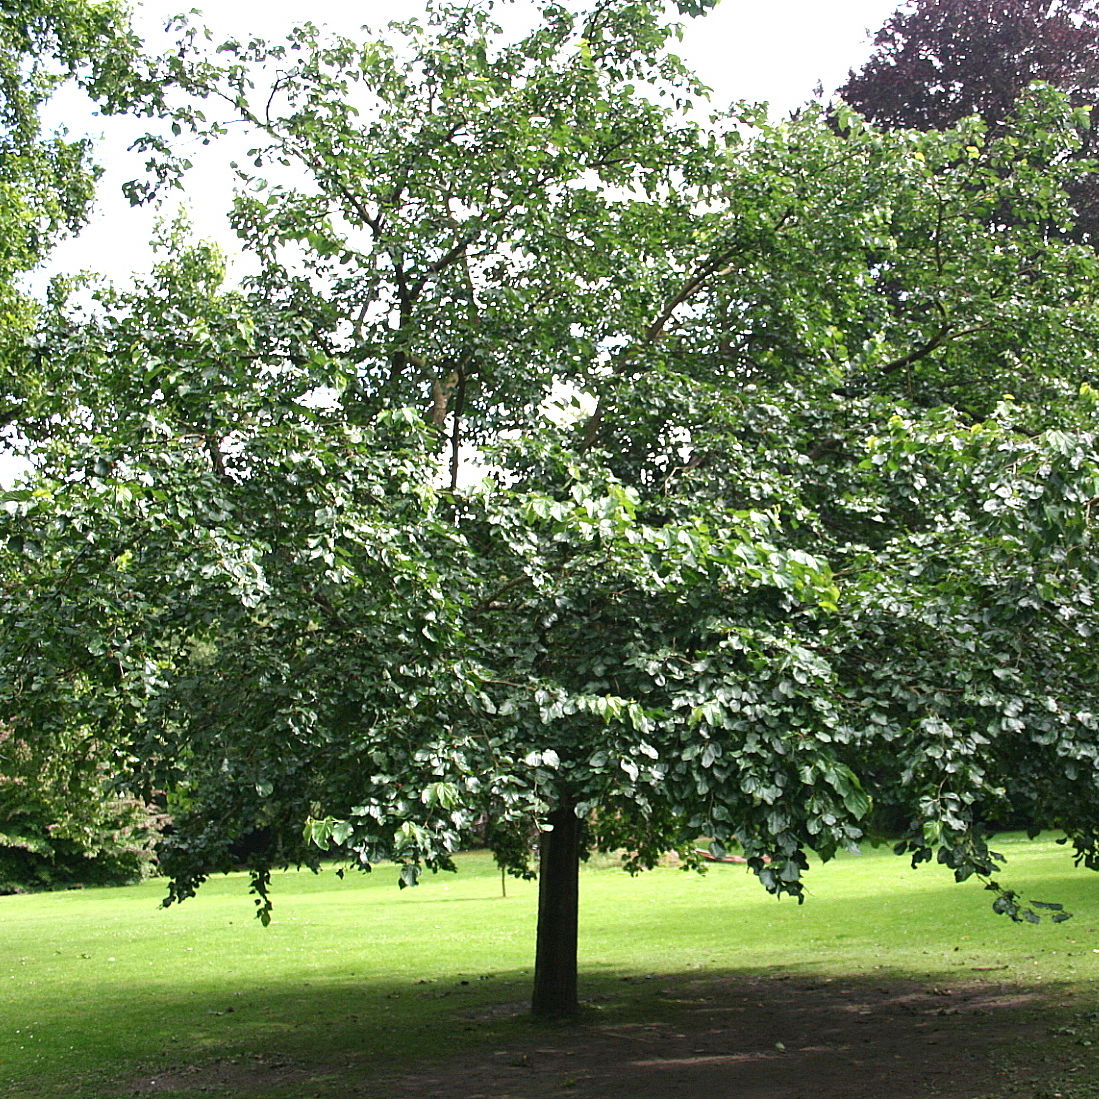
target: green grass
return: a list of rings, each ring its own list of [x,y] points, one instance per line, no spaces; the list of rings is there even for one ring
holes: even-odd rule
[[[159,910],[164,883],[0,899],[0,1093],[29,1098],[122,1095],[108,1083],[206,1059],[284,1057],[330,1068],[332,1093],[346,1068],[384,1071],[424,1056],[436,1057],[516,1033],[513,1019],[478,1016],[478,1007],[526,1000],[531,976],[536,886],[509,879],[506,900],[490,856],[474,852],[460,857],[460,873],[427,878],[419,888],[397,891],[390,869],[369,876],[297,873],[276,876],[274,922],[265,930],[253,917],[243,874],[209,882],[194,902]],[[993,979],[1046,987],[1057,997],[1086,1007],[1099,989],[1099,877],[1074,869],[1068,852],[1050,841],[1001,840],[1011,859],[1004,881],[1038,900],[1059,900],[1077,915],[1065,924],[1015,925],[989,911],[991,896],[974,883],[957,886],[937,867],[914,871],[884,850],[841,859],[811,872],[811,895],[804,906],[770,898],[741,867],[718,866],[702,877],[665,867],[633,879],[603,860],[582,874],[581,995],[600,997],[603,1011],[625,1015],[651,1010],[641,985],[620,978],[705,971],[907,975],[935,979]],[[309,1094],[326,1095],[323,1073]]]

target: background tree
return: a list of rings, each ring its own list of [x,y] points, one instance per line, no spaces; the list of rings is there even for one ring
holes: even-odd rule
[[[31,533],[54,580],[48,614],[35,590],[11,589],[1,689],[20,733],[45,709],[87,722],[99,706],[145,777],[172,788],[179,810],[162,854],[175,901],[243,857],[265,918],[269,869],[337,849],[365,868],[395,858],[404,884],[436,868],[487,818],[503,865],[526,874],[529,830],[542,833],[535,1012],[576,1010],[576,865],[592,846],[625,850],[630,868],[645,868],[670,847],[739,845],[767,889],[801,898],[810,849],[825,859],[874,825],[874,796],[904,822],[909,853],[989,878],[999,864],[986,839],[1006,806],[1065,827],[1083,860],[1095,863],[1094,796],[1068,790],[1063,762],[1094,757],[1094,669],[1082,652],[1092,620],[1093,405],[1096,255],[1046,232],[1071,217],[1065,192],[1082,116],[1049,90],[1036,91],[999,135],[970,120],[942,133],[883,133],[846,114],[837,129],[818,111],[776,126],[745,108],[702,129],[686,113],[701,89],[665,47],[673,33],[655,4],[606,2],[580,15],[547,3],[539,26],[518,42],[502,38],[484,5],[444,5],[361,44],[300,28],[286,44],[227,43],[211,58],[186,38],[156,81],[187,96],[182,119],[212,137],[234,118],[256,135],[232,213],[257,272],[230,290],[216,252],[170,233],[154,275],[129,289],[55,294],[25,369],[38,383],[18,422],[39,450],[39,483],[8,498],[7,545]],[[1055,692],[1042,696],[1038,652],[1061,654]],[[1029,617],[1010,601],[1033,578],[1043,594]],[[997,887],[996,905],[1018,918],[1035,914]],[[76,671],[110,688],[78,691]],[[1012,213],[990,229],[990,208]]]
[[[920,0],[900,7],[875,35],[873,54],[858,73],[853,72],[836,94],[876,123],[887,128],[946,129],[968,115],[977,114],[996,132],[1006,124],[1018,99],[1033,81],[1044,81],[1064,92],[1075,106],[1089,106],[1099,101],[1099,6],[1091,0]],[[1071,192],[1081,214],[1077,231],[1091,238],[1099,226],[1099,184],[1093,174],[1076,181]],[[1087,134],[1082,154],[1090,157],[1094,140]]]
[[[44,259],[60,236],[79,230],[89,214],[98,173],[88,139],[48,130],[41,117],[49,99],[65,85],[78,85],[106,112],[122,110],[139,91],[135,62],[139,44],[131,32],[125,8],[112,0],[8,0],[0,5],[0,448],[20,449],[19,426],[38,379],[24,367],[32,354],[37,303],[22,288],[21,279]],[[67,725],[64,715],[44,713],[32,743],[8,727],[0,711],[0,890],[89,880],[132,881],[148,863],[151,853],[150,820],[140,803],[110,796],[109,785],[117,767],[112,739],[97,727]],[[5,596],[26,587],[37,591],[36,544],[16,538],[0,575]]]
[[[108,111],[120,109],[136,91],[134,64],[138,43],[130,31],[124,7],[113,0],[6,0],[0,7],[0,196],[0,314],[4,335],[0,348],[0,401],[19,384],[7,357],[11,342],[20,340],[30,304],[18,293],[17,279],[42,261],[60,234],[75,231],[85,222],[93,196],[96,171],[91,159],[91,145],[88,139],[44,131],[41,116],[43,106],[64,83],[78,83]],[[11,410],[0,406],[0,427],[7,425]]]

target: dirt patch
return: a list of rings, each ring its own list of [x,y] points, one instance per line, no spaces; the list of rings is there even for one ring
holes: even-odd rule
[[[570,1095],[580,1097],[706,1096],[745,1099],[898,1099],[940,1095],[956,1098],[1009,1094],[1003,1049],[1021,1038],[1046,1036],[1049,1024],[1039,995],[1005,984],[933,984],[780,978],[707,979],[662,989],[667,1021],[568,1026],[544,1033],[538,1039],[457,1059],[413,1076],[385,1080],[385,1095],[509,1099]],[[1026,1085],[1027,1066],[1010,1068],[1011,1089]]]
[[[238,1059],[185,1066],[145,1077],[132,1083],[117,1094],[138,1095],[154,1095],[159,1092],[196,1093],[213,1092],[223,1094],[256,1095],[296,1086],[306,1088],[316,1075],[313,1069],[276,1058],[245,1057]]]
[[[135,1081],[119,1094],[196,1094],[350,1097],[356,1096],[431,1097],[435,1099],[537,1099],[556,1095],[608,1099],[703,1095],[723,1099],[897,1099],[1035,1096],[1050,1063],[1020,1064],[1010,1048],[1020,1041],[1048,1042],[1055,1009],[1041,993],[1010,984],[969,981],[951,983],[777,976],[636,981],[645,1021],[623,1022],[618,1008],[605,1011],[620,1021],[600,1021],[599,1004],[583,1023],[519,1030],[507,1040],[400,1075],[257,1058],[217,1062]],[[468,1015],[469,1022],[481,1022],[525,1014],[526,1004],[500,1004]]]

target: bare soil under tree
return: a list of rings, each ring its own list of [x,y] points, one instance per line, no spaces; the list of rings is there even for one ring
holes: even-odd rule
[[[413,1066],[401,1074],[366,1073],[355,1062],[293,1063],[277,1057],[189,1066],[131,1083],[120,1094],[146,1093],[325,1096],[412,1096],[533,1099],[546,1096],[700,1096],[745,1099],[896,1099],[937,1096],[959,1098],[1093,1096],[1075,1030],[1064,1023],[1087,1014],[1050,1000],[1050,993],[977,977],[949,983],[869,977],[816,977],[778,974],[764,977],[635,978],[660,1009],[635,1022],[603,1021],[596,1001],[580,1022],[517,1028],[510,1039],[486,1046],[473,1038],[468,1054]],[[513,1003],[468,1014],[467,1027],[473,1033],[488,1020],[527,1012],[527,1004]]]

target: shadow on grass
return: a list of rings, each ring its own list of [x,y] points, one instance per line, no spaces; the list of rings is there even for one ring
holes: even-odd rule
[[[1090,1046],[1099,1025],[1057,985],[1026,986],[979,973],[922,979],[898,973],[868,975],[697,970],[641,975],[607,971],[587,979],[585,1012],[577,1023],[539,1027],[525,1016],[529,974],[518,972],[413,983],[318,979],[295,990],[206,991],[201,995],[144,1003],[151,1017],[173,1019],[177,1030],[160,1055],[117,1076],[24,1088],[20,1096],[115,1097],[257,1096],[336,1099],[355,1096],[505,1097],[727,1096],[739,1099],[867,1099],[917,1097],[1099,1096],[1087,1081],[1097,1064]],[[92,1004],[75,1010],[77,1027],[103,1026]]]

